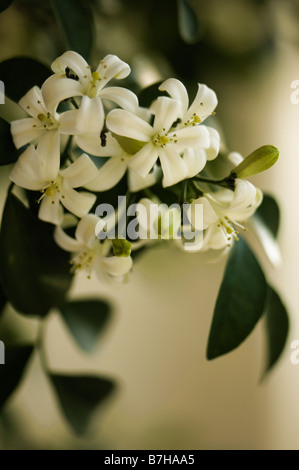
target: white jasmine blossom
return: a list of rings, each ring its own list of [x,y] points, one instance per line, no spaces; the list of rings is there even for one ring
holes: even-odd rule
[[[99,223],[101,224],[101,219],[93,214],[88,214],[81,219],[78,224],[76,229],[74,238],[68,235],[63,229],[76,225],[76,220],[72,216],[65,217],[62,225],[55,228],[54,234],[54,238],[57,244],[63,249],[72,253],[72,257],[70,261],[71,265],[71,270],[74,274],[80,271],[85,271],[89,279],[94,271],[99,279],[115,279],[124,280],[126,276],[132,267],[132,258],[129,256],[110,256],[112,245],[111,240],[107,239],[101,242],[96,236],[96,230]]]
[[[66,127],[70,122],[76,121],[76,130],[75,134],[100,133],[104,125],[105,115],[102,100],[108,100],[114,102],[119,106],[133,112],[138,108],[138,101],[136,95],[131,91],[125,88],[113,86],[111,87],[106,87],[107,83],[113,78],[120,79],[127,77],[130,72],[130,67],[116,56],[109,54],[100,62],[96,70],[92,73],[91,68],[81,55],[73,51],[67,51],[52,63],[52,69],[55,74],[47,79],[42,88],[45,102],[50,112],[54,114],[59,103],[69,98],[82,97],[80,102],[79,109],[75,109],[64,113],[63,122]]]
[[[32,117],[16,120],[11,123],[11,131],[16,148],[18,149],[29,143],[50,133],[67,134],[72,134],[75,130],[74,121],[68,123],[68,128],[65,127],[60,121],[64,114],[59,115],[55,112],[52,114],[46,106],[40,87],[35,86],[26,93],[26,94],[19,102],[20,107]]]
[[[79,147],[86,152],[94,156],[103,157],[110,157],[108,161],[98,169],[95,178],[88,184],[84,187],[93,191],[105,191],[115,186],[122,178],[128,169],[128,179],[129,189],[133,192],[146,188],[156,183],[159,178],[161,173],[159,168],[155,167],[154,171],[145,177],[142,177],[129,167],[132,159],[132,155],[124,150],[110,132],[106,132],[104,139],[96,135],[86,135],[76,137],[76,142]]]
[[[182,159],[181,155],[184,150],[188,148],[193,149],[207,149],[210,144],[209,132],[205,126],[188,126],[182,129],[176,130],[172,130],[173,124],[177,119],[180,111],[180,102],[166,97],[158,97],[156,104],[153,126],[139,117],[127,111],[118,109],[112,111],[108,114],[106,122],[108,128],[114,133],[138,141],[141,148],[131,157],[130,166],[133,169],[143,177],[147,176],[159,158],[161,164],[163,175],[163,187],[170,186],[188,177],[189,171],[187,163]]]
[[[238,240],[239,229],[244,230],[245,228],[240,222],[246,221],[255,211],[262,201],[262,192],[249,182],[238,178],[235,185],[235,191],[228,189],[222,189],[214,193],[206,193],[201,197],[192,202],[188,211],[188,216],[191,223],[196,229],[201,229],[197,226],[197,222],[193,215],[196,204],[203,204],[203,223],[202,228],[204,232],[203,250],[212,249],[221,249],[232,244],[233,240]]]
[[[14,166],[9,178],[19,186],[29,190],[37,191],[41,191],[42,195],[39,200],[40,206],[38,215],[41,220],[55,224],[60,224],[63,216],[63,210],[61,204],[68,210],[79,217],[86,215],[94,204],[96,196],[90,193],[84,192],[78,192],[73,189],[84,185],[91,180],[96,172],[96,167],[87,155],[84,154],[68,167],[60,171],[59,134],[48,133],[40,142],[36,149],[32,144],[23,152]]]

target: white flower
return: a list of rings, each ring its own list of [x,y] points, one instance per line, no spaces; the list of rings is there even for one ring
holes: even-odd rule
[[[44,101],[42,93],[39,87],[35,86],[29,90],[19,102],[20,107],[26,111],[31,117],[22,119],[16,120],[11,123],[11,131],[16,148],[20,148],[38,138],[41,138],[49,133],[67,134],[71,133],[71,124],[73,124],[73,130],[75,130],[74,122],[69,122],[67,130],[64,125],[61,125],[60,120],[64,113],[59,116],[56,112],[52,114],[47,107]]]
[[[139,224],[139,232],[140,238],[151,239],[166,239],[168,240],[180,237],[181,219],[181,208],[177,203],[169,207],[165,204],[163,204],[158,200],[152,200],[148,198],[142,198],[136,206],[137,219]]]
[[[76,121],[76,130],[75,134],[100,133],[103,127],[105,116],[102,101],[103,99],[112,101],[121,107],[134,112],[139,104],[136,95],[131,91],[127,89],[115,86],[111,87],[106,87],[107,83],[113,78],[120,79],[127,77],[130,72],[130,67],[124,62],[114,55],[107,55],[99,64],[96,70],[92,72],[90,67],[82,56],[73,51],[67,51],[52,63],[52,69],[55,74],[47,79],[43,85],[42,90],[46,105],[51,113],[55,114],[58,104],[62,101],[71,98],[82,96],[79,109],[68,111],[64,114],[62,119],[65,126]]]
[[[128,111],[119,109],[113,110],[108,114],[106,121],[107,127],[115,134],[139,141],[142,148],[131,157],[130,166],[133,169],[143,177],[146,177],[155,164],[158,158],[160,159],[163,175],[163,187],[170,186],[188,177],[189,173],[189,169],[187,163],[181,158],[181,154],[186,148],[195,149],[209,148],[210,142],[210,138],[208,130],[205,126],[187,126],[183,129],[173,130],[173,123],[177,120],[181,106],[179,102],[170,98],[164,97],[159,97],[156,102],[154,122],[153,126],[139,117]]]
[[[35,191],[40,191],[43,193],[39,201],[41,202],[38,215],[41,220],[55,224],[60,224],[63,216],[63,211],[61,204],[68,210],[77,216],[81,217],[87,214],[96,200],[96,196],[90,193],[84,192],[78,192],[73,189],[84,185],[92,179],[97,170],[95,166],[88,156],[84,154],[68,167],[60,171],[59,134],[49,133],[40,141],[36,149],[32,144],[27,148],[19,158],[10,174],[10,178],[14,183],[23,188]]]
[[[67,215],[62,226],[56,226],[54,233],[54,238],[57,244],[63,249],[72,253],[71,264],[71,271],[75,273],[82,270],[87,272],[89,278],[94,270],[96,274],[100,279],[118,278],[123,281],[125,275],[129,272],[132,266],[132,259],[130,256],[124,257],[109,256],[112,245],[111,240],[107,239],[102,243],[96,236],[95,232],[98,224],[101,223],[101,219],[93,214],[88,214],[81,219],[78,224],[75,233],[75,238],[71,238],[63,229],[77,224],[73,217]]]
[[[161,173],[158,167],[155,167],[153,172],[144,177],[137,174],[134,170],[130,169],[132,155],[124,150],[110,132],[107,132],[103,138],[96,135],[76,136],[76,142],[79,147],[86,152],[94,156],[103,157],[110,157],[108,161],[97,170],[97,175],[90,183],[86,185],[86,188],[95,191],[105,191],[115,186],[122,178],[129,169],[128,182],[130,191],[135,192],[150,186],[156,183]]]
[[[234,239],[238,239],[238,228],[246,229],[240,222],[246,221],[255,211],[262,201],[262,192],[249,182],[241,179],[236,179],[235,191],[228,189],[223,189],[214,193],[205,193],[203,197],[198,198],[191,203],[188,212],[188,216],[191,223],[195,228],[204,230],[204,237],[202,250],[214,249],[219,250],[231,245]],[[202,204],[203,208],[203,219],[201,227],[197,227],[197,222],[193,215],[196,204]]]
[[[170,78],[163,82],[158,88],[162,91],[166,91],[170,97],[180,102],[181,107],[178,118],[173,127],[180,129],[190,126],[197,126],[203,122],[207,117],[213,114],[218,102],[215,92],[204,84],[198,84],[198,91],[192,103],[189,108],[189,100],[188,93],[183,83],[176,79]],[[207,160],[214,160],[219,153],[220,139],[218,132],[211,127],[207,127],[210,134],[210,146],[206,149],[186,149],[183,158],[186,162],[189,168],[188,178],[194,176],[200,172],[204,167]],[[151,108],[154,111],[156,104],[154,103]]]

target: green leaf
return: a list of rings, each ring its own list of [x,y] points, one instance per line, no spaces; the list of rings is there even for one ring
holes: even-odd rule
[[[66,418],[75,431],[79,434],[85,433],[93,413],[98,405],[105,400],[105,398],[114,390],[114,383],[111,381],[104,378],[81,375],[72,376],[70,375],[51,374],[50,377],[52,381],[62,410]]]
[[[1,12],[8,8],[11,4],[13,0],[0,0],[0,12]]]
[[[43,83],[52,73],[48,67],[32,58],[26,57],[18,57],[6,60],[0,63],[0,79],[5,83],[5,94],[13,101],[17,102],[35,85],[41,87]]]
[[[257,210],[255,214],[261,218],[270,231],[275,238],[278,232],[280,220],[280,212],[279,207],[275,199],[269,195],[264,194],[262,203]]]
[[[0,166],[13,163],[17,161],[20,151],[15,148],[10,130],[10,124],[6,121],[0,117]]]
[[[86,300],[74,301],[66,303],[59,309],[65,321],[77,342],[85,351],[90,352],[96,344],[100,333],[106,325],[111,315],[110,305],[105,301],[94,299],[96,300]]]
[[[57,15],[62,32],[64,36],[67,48],[77,52],[83,56],[87,60],[89,59],[94,37],[94,28],[92,12],[88,3],[86,0],[50,0]]]
[[[178,18],[179,32],[183,40],[188,44],[193,44],[197,42],[199,38],[199,34],[200,30],[197,16],[195,12],[191,6],[189,0],[177,0],[178,12]]]
[[[70,286],[72,277],[69,271],[68,255],[56,245],[53,239],[53,226],[41,221],[33,215],[31,211],[25,207],[17,197],[10,193],[7,198],[2,221],[0,237],[0,256],[1,260],[0,271],[4,293],[15,309],[25,314],[38,315],[46,315],[50,308],[61,305],[64,301],[65,295]]]
[[[1,408],[9,397],[19,384],[22,378],[25,367],[34,348],[30,345],[24,345],[22,346],[9,346],[5,348],[5,364],[0,365],[0,381],[1,385],[0,390],[0,406]]]
[[[279,358],[285,346],[289,328],[289,321],[287,311],[278,294],[274,289],[269,286],[268,289],[268,296],[266,308],[266,332],[268,348],[268,355],[266,371],[267,373],[272,368]]]
[[[238,178],[242,178],[244,179],[264,171],[268,169],[273,166],[278,159],[279,155],[279,150],[275,147],[271,145],[266,145],[259,148],[253,152],[242,161],[238,166],[233,169],[232,173],[236,175]]]
[[[242,343],[250,333],[263,313],[267,292],[267,287],[264,274],[256,258],[244,240],[242,239],[235,243],[230,254],[217,300],[215,310],[208,342],[207,355],[207,359],[212,359],[229,352],[234,349]]]

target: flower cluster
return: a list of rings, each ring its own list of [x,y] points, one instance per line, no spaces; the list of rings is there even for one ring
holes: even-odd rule
[[[39,205],[38,216],[41,220],[55,225],[54,238],[59,246],[71,253],[71,271],[86,270],[89,277],[94,270],[99,277],[123,279],[132,267],[131,249],[139,247],[141,242],[125,237],[99,239],[97,231],[100,226],[117,224],[116,218],[96,216],[96,204],[105,201],[106,193],[126,178],[126,198],[137,206],[137,222],[146,232],[150,225],[155,227],[159,239],[174,239],[182,249],[194,251],[217,250],[224,253],[238,237],[238,231],[261,203],[262,193],[250,183],[231,172],[230,177],[215,181],[210,163],[219,155],[220,139],[218,131],[203,122],[216,112],[217,98],[213,90],[200,83],[195,98],[190,104],[186,88],[179,80],[172,78],[166,80],[159,87],[160,94],[153,101],[149,109],[139,106],[138,98],[130,89],[110,84],[113,79],[125,79],[130,73],[130,67],[114,55],[107,55],[94,71],[78,53],[69,50],[51,64],[53,73],[40,88],[35,86],[18,102],[29,117],[12,122],[11,130],[15,146],[23,150],[10,175],[12,182],[26,190],[39,192],[36,200]],[[171,193],[176,200],[177,207],[155,212],[154,220],[148,221],[152,204],[165,202],[163,198]],[[242,156],[228,155],[226,167],[232,169],[232,159],[242,161]],[[193,237],[194,244],[184,242]],[[142,204],[146,211],[138,210]]]

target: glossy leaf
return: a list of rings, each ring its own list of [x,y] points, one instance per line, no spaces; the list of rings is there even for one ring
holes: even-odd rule
[[[0,12],[1,12],[5,10],[11,5],[13,0],[0,0]]]
[[[193,44],[197,42],[199,37],[199,23],[195,12],[190,4],[188,0],[177,0],[178,10],[178,19],[179,31],[182,38],[187,44]]]
[[[83,56],[87,60],[89,59],[93,43],[94,27],[92,14],[88,2],[81,0],[50,0],[56,13],[63,33],[67,48],[77,52]]]
[[[27,57],[18,57],[6,60],[0,63],[0,79],[5,83],[5,94],[13,101],[17,102],[35,85],[41,87],[43,83],[52,73],[50,69],[45,65],[34,59]]]
[[[17,158],[20,153],[15,147],[13,141],[10,130],[10,124],[2,118],[0,118],[0,166],[16,162]]]
[[[99,404],[103,402],[113,390],[114,386],[113,382],[104,378],[81,375],[70,375],[52,374],[50,377],[54,386],[62,411],[75,432],[81,434],[85,432],[93,413]]]
[[[267,372],[275,365],[281,354],[285,346],[289,328],[289,321],[287,311],[278,294],[272,287],[268,287],[268,296],[266,308],[266,332],[268,348],[268,354],[266,372]]]
[[[230,254],[217,300],[208,342],[207,355],[208,359],[212,359],[222,355],[231,351],[241,344],[245,340],[252,330],[263,313],[267,294],[267,287],[264,274],[256,258],[244,240],[242,239],[235,243]]]
[[[145,107],[150,107],[150,106],[155,99],[159,96],[168,96],[166,92],[160,92],[158,88],[160,88],[159,87],[163,81],[159,81],[142,89],[138,94],[138,98],[140,106]]]
[[[30,345],[24,345],[22,346],[7,346],[5,349],[5,364],[0,366],[0,407],[2,408],[6,401],[18,386],[21,380],[27,363],[34,348]]]
[[[106,325],[110,317],[111,313],[110,305],[105,301],[94,299],[96,300],[81,300],[69,302],[63,305],[60,309],[60,311],[65,321],[77,342],[85,351],[90,352],[96,344],[100,334]]]
[[[70,286],[72,277],[69,271],[68,255],[56,245],[53,239],[53,226],[43,222],[36,218],[29,209],[27,209],[17,197],[10,193],[7,198],[2,221],[0,240],[0,254],[1,260],[0,271],[4,293],[15,309],[24,314],[39,315],[46,315],[50,308],[58,306],[64,302],[64,297]]]
[[[248,156],[238,165],[233,169],[233,173],[239,178],[243,178],[245,179],[251,176],[255,175],[268,169],[273,166],[278,159],[279,155],[279,150],[275,147],[271,145],[266,145],[257,149]]]
[[[260,217],[268,228],[274,237],[276,237],[279,229],[280,217],[280,212],[279,207],[275,199],[271,195],[264,194],[262,203],[256,212],[256,215]]]

